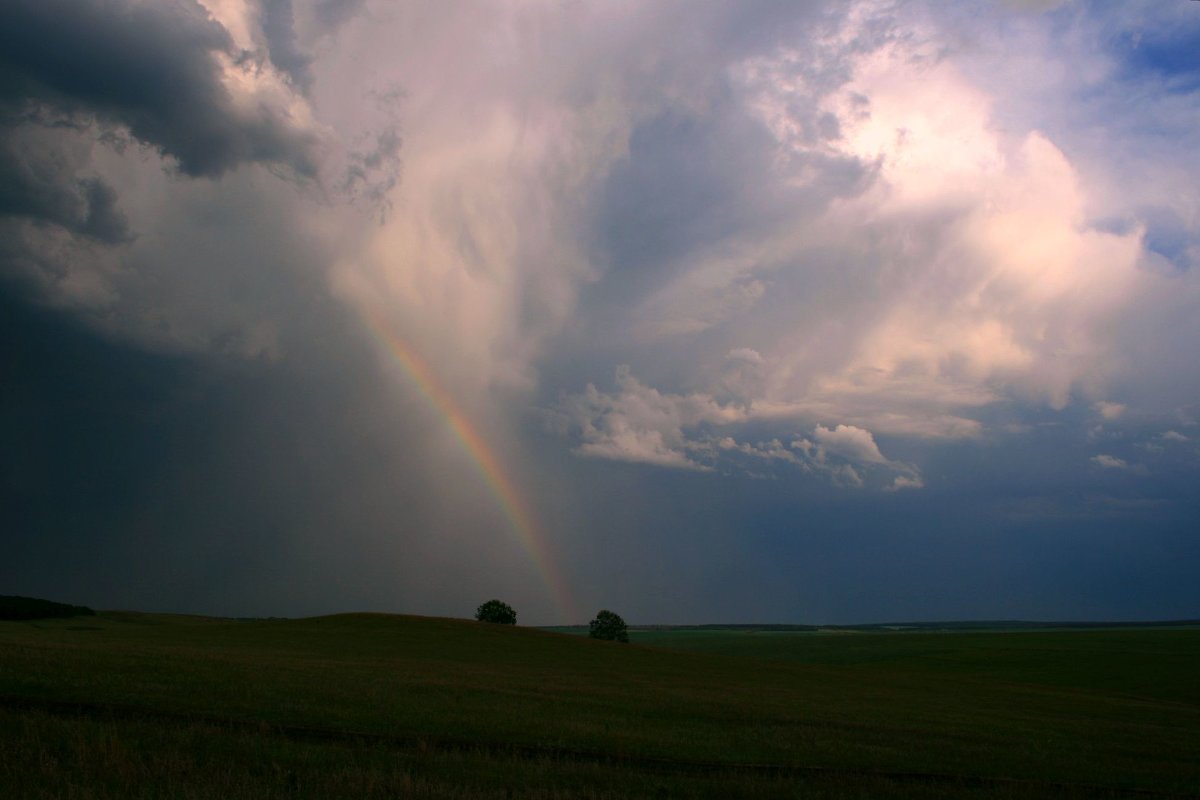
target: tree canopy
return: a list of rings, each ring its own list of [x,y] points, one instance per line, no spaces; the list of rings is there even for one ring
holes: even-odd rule
[[[507,604],[497,599],[491,599],[480,605],[476,612],[475,617],[477,621],[490,623],[515,625],[517,616],[515,610]]]
[[[596,617],[589,623],[589,636],[593,638],[619,641],[625,643],[629,642],[626,624],[619,615],[607,609],[603,609],[597,613]]]

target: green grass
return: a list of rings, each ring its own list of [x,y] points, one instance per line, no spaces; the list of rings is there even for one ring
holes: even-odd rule
[[[1192,795],[1200,790],[1200,631],[1183,629],[922,633],[843,633],[723,631],[633,631],[630,646],[537,630],[453,620],[362,614],[299,620],[241,621],[105,612],[87,619],[0,623],[0,797],[875,797],[992,797]]]
[[[1014,631],[910,633],[703,631],[635,631],[630,636],[635,643],[699,653],[734,655],[817,665],[874,666],[891,670],[1029,683],[1200,704],[1200,682],[1194,674],[1200,669],[1200,628],[1136,628],[1030,632]]]

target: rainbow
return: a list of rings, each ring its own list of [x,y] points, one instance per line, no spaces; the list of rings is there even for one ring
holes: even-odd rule
[[[423,395],[445,421],[499,506],[517,540],[527,553],[542,578],[553,601],[567,622],[575,622],[578,618],[577,607],[557,567],[534,517],[490,445],[440,382],[427,362],[385,323],[382,316],[367,308],[363,315],[368,331],[412,380]]]

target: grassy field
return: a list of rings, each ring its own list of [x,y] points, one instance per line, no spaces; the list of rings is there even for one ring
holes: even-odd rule
[[[202,798],[317,797],[1200,797],[1200,630],[1184,629],[982,632],[634,631],[629,646],[544,631],[453,620],[362,614],[299,620],[240,621],[104,612],[92,618],[0,623],[0,797],[191,797]]]

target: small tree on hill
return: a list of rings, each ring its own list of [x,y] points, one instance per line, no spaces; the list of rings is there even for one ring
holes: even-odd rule
[[[620,616],[613,612],[606,609],[599,612],[589,625],[589,637],[594,638],[629,643],[626,624]]]
[[[492,599],[480,605],[476,612],[475,617],[477,621],[489,623],[515,625],[516,621],[516,612],[511,606],[497,599]]]

